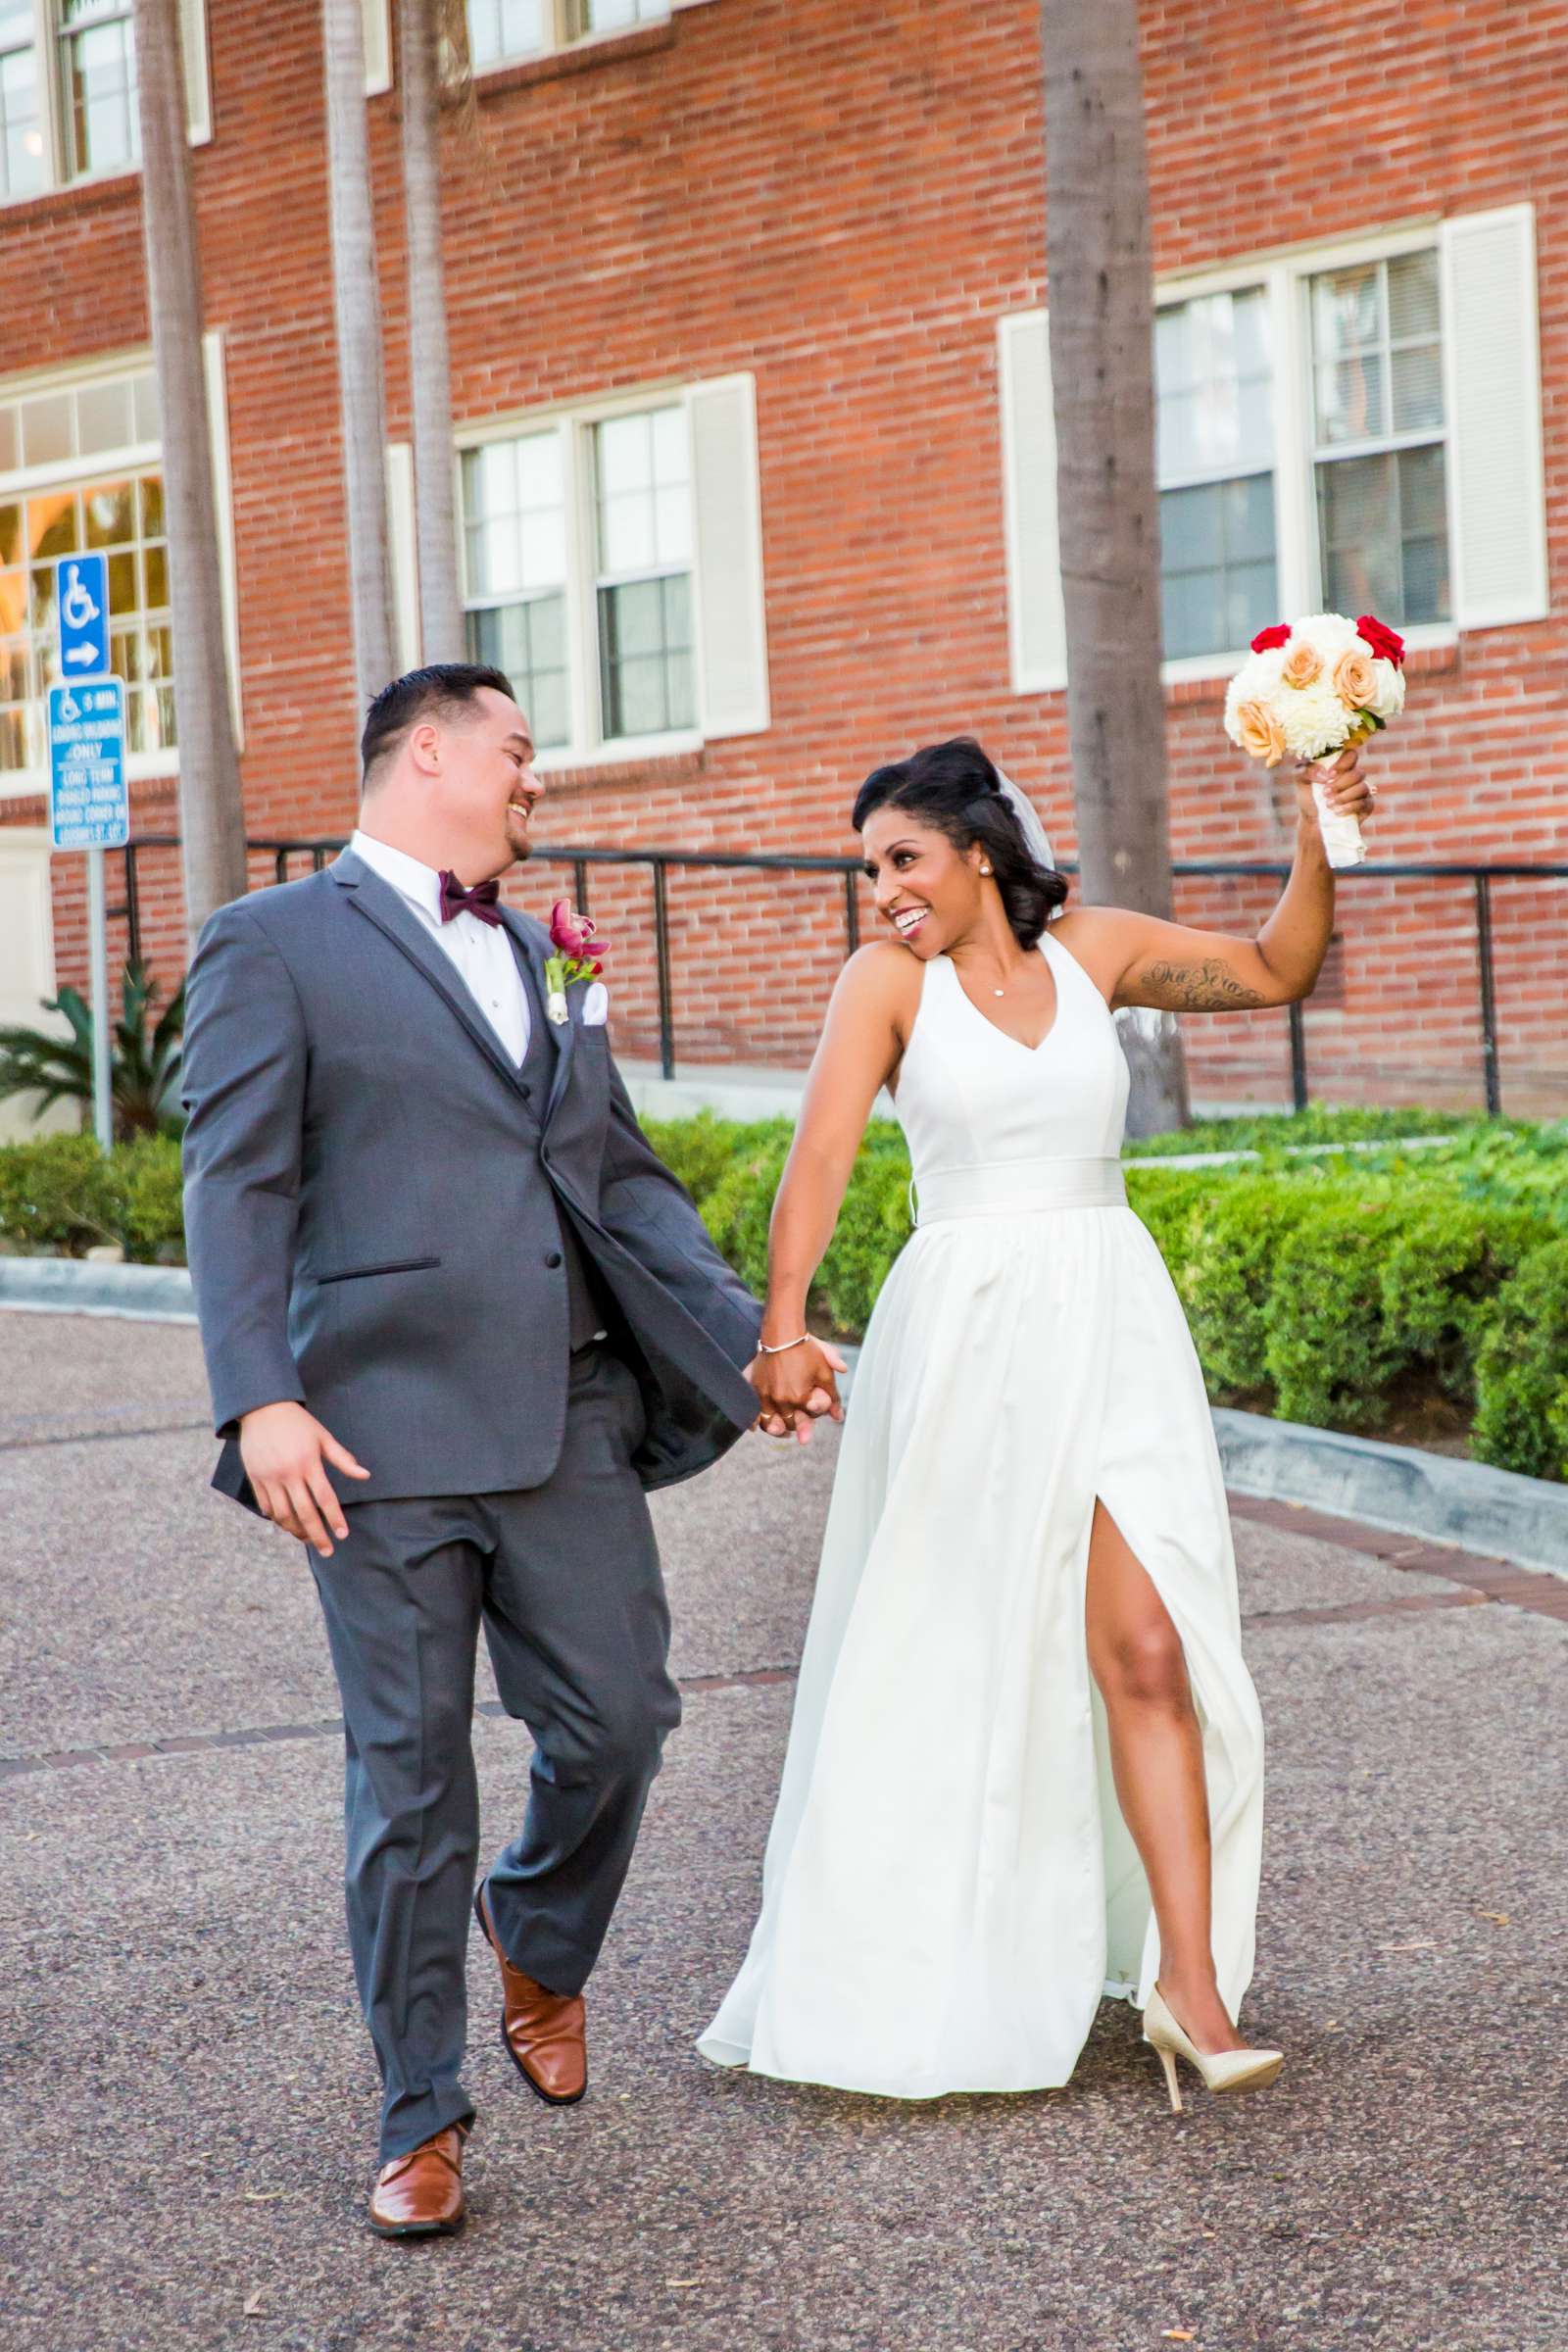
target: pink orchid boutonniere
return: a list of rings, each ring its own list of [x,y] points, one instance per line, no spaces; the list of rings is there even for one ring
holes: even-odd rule
[[[546,960],[547,1013],[552,1023],[563,1026],[568,1018],[566,989],[575,982],[599,979],[609,943],[598,939],[593,918],[576,912],[564,899],[553,906],[550,925],[551,942],[556,952]]]

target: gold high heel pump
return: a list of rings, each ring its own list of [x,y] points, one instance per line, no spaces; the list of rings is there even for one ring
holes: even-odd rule
[[[1205,2053],[1199,2050],[1171,2012],[1156,1984],[1144,2012],[1144,2038],[1157,2051],[1162,2064],[1172,2112],[1183,2112],[1175,2060],[1179,2055],[1199,2072],[1207,2090],[1215,2095],[1263,2087],[1276,2080],[1284,2065],[1284,2052],[1268,2047]]]

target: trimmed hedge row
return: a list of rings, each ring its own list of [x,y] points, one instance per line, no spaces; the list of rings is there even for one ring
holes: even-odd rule
[[[1568,1481],[1568,1128],[1515,1129],[1496,1123],[1440,1151],[1293,1161],[1282,1154],[1239,1167],[1193,1171],[1130,1164],[1130,1196],[1164,1255],[1189,1317],[1210,1396],[1316,1425],[1376,1431],[1399,1395],[1441,1395],[1473,1414],[1471,1447],[1477,1458],[1537,1476]],[[132,1260],[178,1260],[182,1255],[178,1145],[159,1137],[121,1147],[105,1159],[87,1137],[56,1136],[0,1150],[0,1248],[75,1253],[100,1241],[119,1242]],[[709,1115],[648,1125],[652,1142],[693,1194],[715,1243],[755,1290],[765,1284],[768,1219],[793,1130],[787,1119],[743,1126]],[[907,1159],[898,1126],[878,1121],[869,1129],[812,1303],[840,1334],[858,1336],[910,1226]]]
[[[1387,1420],[1396,1395],[1438,1393],[1473,1414],[1472,1450],[1478,1458],[1543,1478],[1568,1479],[1568,1130],[1526,1130],[1495,1124],[1441,1151],[1301,1160],[1280,1153],[1230,1169],[1174,1170],[1129,1162],[1129,1196],[1162,1250],[1187,1312],[1211,1398],[1320,1426],[1374,1431]],[[709,1116],[649,1126],[656,1147],[693,1192],[714,1241],[755,1290],[765,1283],[767,1220],[792,1135],[787,1120],[741,1127]],[[815,1306],[842,1334],[858,1335],[910,1226],[907,1159],[896,1125],[871,1127],[816,1287]]]

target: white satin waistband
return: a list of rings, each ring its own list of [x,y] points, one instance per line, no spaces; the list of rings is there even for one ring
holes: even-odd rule
[[[1126,1205],[1127,1195],[1120,1160],[1110,1157],[1075,1158],[1063,1157],[974,1165],[931,1172],[910,1183],[917,1226],[958,1218],[1028,1214],[1065,1208]]]

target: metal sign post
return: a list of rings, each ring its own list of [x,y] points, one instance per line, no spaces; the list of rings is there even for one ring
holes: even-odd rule
[[[113,1143],[110,1033],[112,1014],[109,995],[104,853],[129,841],[129,813],[125,775],[124,690],[120,678],[106,677],[51,687],[48,699],[52,838],[56,850],[87,852],[89,968],[92,1023],[94,1129],[100,1146],[107,1151]],[[107,652],[107,630],[100,633]]]

